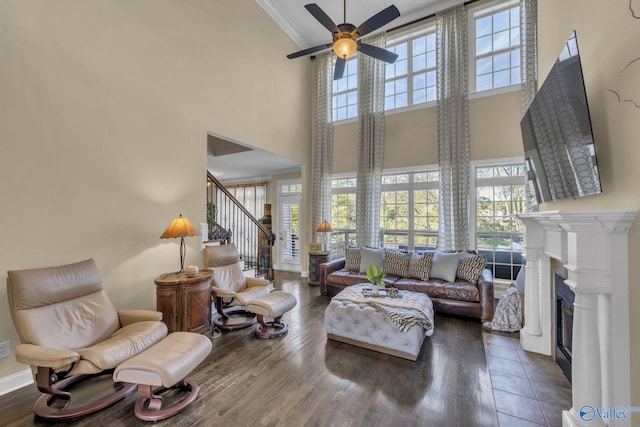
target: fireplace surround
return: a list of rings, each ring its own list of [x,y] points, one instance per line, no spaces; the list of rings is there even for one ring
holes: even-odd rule
[[[637,209],[623,210],[573,211],[549,211],[517,215],[525,227],[524,251],[526,262],[526,276],[524,306],[525,325],[519,336],[524,350],[550,355],[554,355],[555,333],[553,324],[555,291],[551,278],[551,259],[559,261],[567,271],[567,279],[563,281],[574,293],[572,346],[572,408],[563,411],[563,427],[588,425],[580,416],[581,407],[589,406],[595,408],[629,407],[631,403],[629,326],[628,231],[637,215]],[[588,422],[589,426],[605,425],[597,418]],[[608,425],[617,425],[615,419]]]
[[[573,341],[572,337],[575,294],[565,282],[568,277],[555,273],[553,275],[555,302],[555,313],[554,318],[555,342],[554,355],[557,363],[570,382],[572,379],[571,366],[573,347]]]

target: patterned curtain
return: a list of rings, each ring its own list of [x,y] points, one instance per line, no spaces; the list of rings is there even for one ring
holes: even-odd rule
[[[520,33],[521,53],[520,57],[521,93],[521,98],[522,114],[526,112],[535,96],[537,89],[537,0],[520,0]]]
[[[379,247],[381,185],[384,150],[384,103],[385,63],[363,54],[358,54],[358,113],[359,122],[357,176],[356,214],[356,229],[358,246]],[[386,34],[379,34],[362,41],[369,44],[384,48],[386,44]]]
[[[332,98],[332,80],[333,76],[332,53],[316,56],[315,77],[312,106],[313,115],[312,132],[312,198],[312,225],[314,236],[313,241],[317,241],[318,236],[315,230],[324,219],[331,221],[331,184],[333,149]]]
[[[523,115],[527,111],[537,91],[537,0],[520,0],[520,39],[521,47],[520,58],[521,90],[521,106]],[[527,184],[526,191],[527,211],[537,211],[537,201],[531,186]]]
[[[468,103],[467,24],[467,16],[465,7],[461,5],[436,14],[438,119],[438,140],[440,173],[439,192],[439,222],[438,249],[452,251],[469,249],[469,148]]]

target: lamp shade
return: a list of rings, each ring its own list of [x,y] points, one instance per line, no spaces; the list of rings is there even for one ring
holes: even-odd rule
[[[355,53],[357,49],[357,45],[356,41],[349,37],[340,38],[333,43],[333,50],[336,55],[341,58],[346,59],[351,57]]]
[[[160,238],[175,238],[191,236],[198,236],[199,233],[189,220],[181,215],[173,219]]]
[[[320,224],[316,230],[316,232],[331,232],[332,230],[332,228],[330,224],[327,220],[323,220]]]

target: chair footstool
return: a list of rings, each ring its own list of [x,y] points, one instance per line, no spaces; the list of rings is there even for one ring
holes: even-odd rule
[[[262,338],[272,338],[280,336],[284,334],[288,331],[288,326],[285,322],[281,320],[283,314],[292,309],[297,303],[295,296],[289,293],[280,291],[274,291],[267,295],[251,301],[244,307],[247,311],[256,314],[258,322],[255,329],[255,336]],[[275,319],[272,321],[266,321],[265,317]]]
[[[147,421],[156,421],[165,419],[179,413],[195,401],[199,392],[199,387],[195,382],[186,378],[210,353],[212,346],[210,339],[203,335],[189,332],[174,332],[156,344],[134,357],[120,364],[113,373],[113,380],[117,382],[124,382],[137,384],[140,397],[136,403],[134,411],[139,419]],[[159,394],[170,388],[178,388],[189,393],[175,405],[162,409],[163,397]]]

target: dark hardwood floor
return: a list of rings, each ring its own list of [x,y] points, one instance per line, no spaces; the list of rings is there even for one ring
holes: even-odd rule
[[[413,362],[344,344],[326,340],[322,319],[329,298],[320,295],[318,287],[310,287],[297,274],[276,272],[275,288],[294,293],[298,302],[297,306],[283,317],[291,328],[286,336],[270,340],[255,339],[251,329],[225,333],[213,340],[213,349],[208,358],[189,376],[200,385],[200,396],[192,406],[180,414],[157,424],[171,426],[436,426],[498,426],[498,421],[480,322],[436,315],[434,335],[425,340],[418,360]],[[34,384],[0,397],[0,426],[62,425],[85,426],[133,426],[150,424],[136,419],[133,410],[136,394],[98,413],[64,423],[48,423],[34,417],[31,407],[39,394]]]

